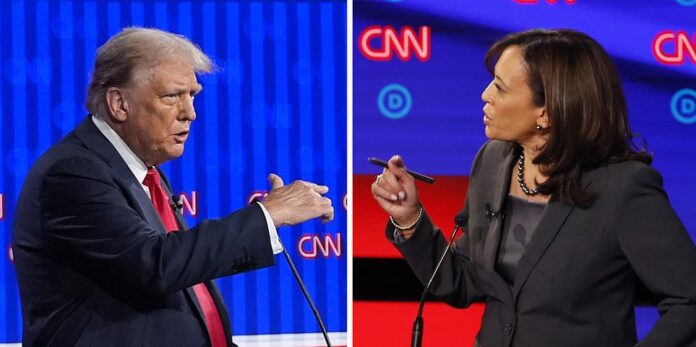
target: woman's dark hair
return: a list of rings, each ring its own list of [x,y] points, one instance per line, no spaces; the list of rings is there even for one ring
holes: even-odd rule
[[[528,75],[528,84],[533,94],[533,104],[538,107],[545,106],[550,126],[542,131],[548,133],[548,140],[533,162],[541,166],[542,173],[548,177],[547,181],[538,185],[539,192],[546,195],[557,193],[562,201],[585,206],[591,204],[597,196],[581,186],[581,178],[584,171],[611,163],[635,159],[650,164],[652,159],[644,148],[637,149],[633,142],[635,135],[630,130],[627,113],[627,107],[618,75],[606,51],[593,39],[585,34],[571,30],[530,30],[509,35],[494,44],[489,50],[485,59],[488,70],[493,74],[495,64],[504,50],[513,45],[521,48]]]

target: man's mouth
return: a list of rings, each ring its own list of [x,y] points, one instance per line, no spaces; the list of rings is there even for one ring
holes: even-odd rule
[[[185,142],[188,136],[189,132],[190,131],[186,130],[174,134],[175,141],[178,143],[181,143]]]

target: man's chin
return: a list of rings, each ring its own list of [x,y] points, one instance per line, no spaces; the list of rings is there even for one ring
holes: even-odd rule
[[[182,154],[183,156],[185,146],[184,143],[178,143],[173,146],[169,152],[170,156],[170,160],[173,159],[180,157]]]
[[[177,158],[184,154],[184,145],[182,142],[181,144],[177,144],[173,145],[167,149],[164,153],[161,153],[161,155],[159,159],[155,165],[158,165]]]

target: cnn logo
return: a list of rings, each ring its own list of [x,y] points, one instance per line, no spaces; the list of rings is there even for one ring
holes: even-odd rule
[[[325,258],[329,258],[330,256],[341,257],[342,255],[342,247],[341,234],[337,233],[335,237],[330,234],[323,235],[323,238],[317,235],[303,235],[299,240],[297,246],[299,252],[302,257],[308,259],[313,259],[321,255]]]
[[[685,63],[687,56],[692,62],[696,64],[696,34],[695,34],[692,42],[687,33],[683,31],[676,32],[674,31],[663,31],[657,35],[653,41],[652,49],[653,54],[660,63],[668,65],[680,65]],[[665,49],[668,47],[672,47],[674,49]]]
[[[401,61],[409,61],[414,55],[419,60],[424,62],[430,59],[431,55],[431,28],[428,26],[420,26],[418,30],[408,26],[403,27],[400,32],[390,26],[383,27],[375,25],[367,28],[362,31],[359,36],[359,50],[365,58],[375,61],[390,61],[395,54]],[[374,42],[380,44],[375,46]]]

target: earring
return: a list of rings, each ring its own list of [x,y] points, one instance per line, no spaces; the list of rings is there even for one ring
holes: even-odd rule
[[[536,130],[539,131],[543,130],[542,126],[538,124],[536,126]]]

